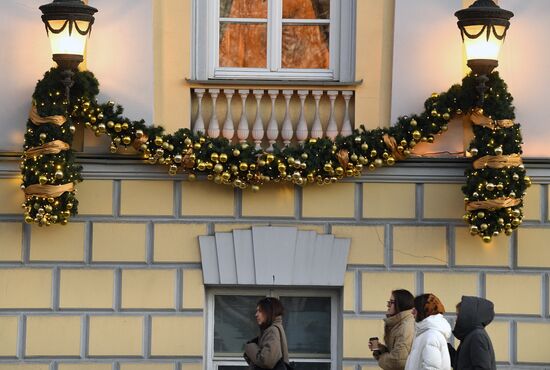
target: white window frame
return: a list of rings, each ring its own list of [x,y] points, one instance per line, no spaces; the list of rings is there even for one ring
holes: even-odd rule
[[[314,24],[325,23],[330,24],[329,36],[330,62],[328,69],[282,69],[280,64],[281,60],[282,26],[282,0],[268,0],[267,39],[267,68],[249,68],[219,67],[219,0],[193,0],[193,51],[192,80],[238,79],[263,80],[307,80],[353,82],[355,75],[355,26],[356,0],[330,0],[330,20],[317,19],[311,20],[285,20],[285,24]],[[231,18],[232,21],[255,22],[260,20],[252,18]]]
[[[281,296],[304,297],[329,297],[331,300],[331,332],[330,337],[331,347],[330,360],[318,361],[324,363],[330,363],[331,370],[336,370],[338,363],[339,334],[341,331],[339,295],[338,291],[334,289],[314,289],[274,288],[266,287],[264,288],[257,287],[249,289],[235,288],[218,288],[207,290],[206,339],[206,370],[217,370],[220,365],[230,365],[247,366],[243,358],[236,362],[234,357],[214,357],[214,329],[215,319],[214,312],[215,296],[220,295],[232,295],[241,296],[245,295],[268,296],[277,297]],[[300,362],[300,361],[315,362],[315,360],[306,358],[300,359],[291,358],[291,361]]]

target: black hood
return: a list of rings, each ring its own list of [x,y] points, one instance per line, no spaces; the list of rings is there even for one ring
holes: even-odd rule
[[[493,319],[495,314],[494,311],[494,306],[492,302],[483,298],[468,296],[463,296],[461,301],[459,314],[453,332],[454,335],[457,339],[462,340],[472,331],[478,328],[485,328]]]

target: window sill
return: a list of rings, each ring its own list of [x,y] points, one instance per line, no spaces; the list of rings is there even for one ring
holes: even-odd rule
[[[313,80],[267,80],[263,79],[261,80],[249,79],[251,80],[243,79],[220,79],[198,80],[185,78],[186,82],[191,85],[196,86],[200,85],[231,86],[290,86],[294,87],[305,86],[312,86],[327,87],[332,86],[336,87],[349,86],[357,86],[362,84],[363,80],[352,81],[348,82]]]

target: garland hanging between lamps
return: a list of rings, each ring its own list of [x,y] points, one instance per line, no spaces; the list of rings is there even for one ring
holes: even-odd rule
[[[97,135],[108,134],[111,139],[111,151],[116,152],[118,148],[132,146],[143,154],[148,163],[167,165],[169,173],[173,175],[180,171],[188,174],[190,181],[200,174],[217,183],[256,190],[265,182],[291,182],[297,185],[309,183],[328,184],[346,177],[359,176],[364,169],[374,170],[379,167],[393,165],[396,161],[406,159],[415,145],[420,142],[434,142],[435,136],[447,130],[448,121],[455,116],[465,114],[472,116],[475,136],[469,150],[474,160],[474,168],[466,171],[467,182],[464,189],[467,212],[463,219],[470,223],[472,234],[479,234],[486,242],[503,231],[508,234],[520,225],[522,218],[522,197],[530,182],[521,163],[521,138],[519,124],[514,124],[514,106],[506,85],[496,71],[490,75],[483,108],[476,107],[477,95],[474,76],[464,77],[462,85],[454,85],[447,92],[432,95],[424,104],[425,111],[417,115],[401,116],[393,127],[367,130],[362,126],[347,137],[310,139],[301,146],[275,147],[272,153],[258,150],[248,143],[231,144],[226,138],[212,138],[183,128],[172,134],[166,134],[162,127],[146,126],[144,121],[132,121],[123,116],[123,108],[111,102],[99,104],[96,99],[99,84],[93,74],[87,71],[76,73],[69,103],[64,99],[60,69],[53,68],[37,83],[25,136],[24,154],[21,166],[23,178],[22,187],[26,194],[25,221],[41,225],[66,224],[71,215],[76,215],[78,202],[75,196],[74,183],[81,181],[81,166],[75,163],[71,145],[76,124],[83,124]]]

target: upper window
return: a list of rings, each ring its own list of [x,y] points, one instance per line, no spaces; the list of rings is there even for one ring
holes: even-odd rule
[[[355,0],[195,0],[194,52],[194,74],[196,79],[206,79],[231,78],[305,80],[310,79],[352,81],[354,73],[353,69],[354,21]]]
[[[279,290],[264,290],[260,289],[235,291],[228,289],[212,291],[209,295],[209,328],[208,369],[217,370],[243,370],[248,368],[242,356],[245,342],[258,335],[258,328],[254,319],[255,308],[258,300],[267,295],[279,298],[285,309],[283,323],[287,337],[290,359],[296,363],[296,370],[327,370],[336,369],[336,345],[337,321],[336,317],[337,307],[336,294],[329,291],[302,291],[285,289]]]

